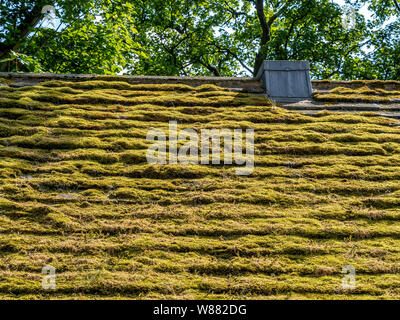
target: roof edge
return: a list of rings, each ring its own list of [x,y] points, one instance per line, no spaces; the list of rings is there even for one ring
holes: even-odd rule
[[[122,75],[110,75],[88,74],[67,74],[45,73],[27,73],[5,72],[0,72],[0,77],[12,79],[19,79],[23,78],[29,80],[45,80],[49,79],[60,80],[76,80],[103,79],[112,80],[118,81],[123,79],[130,80],[158,80],[179,81],[181,80],[188,81],[192,80],[195,81],[257,81],[257,79],[253,77],[219,77],[197,76],[144,76]]]

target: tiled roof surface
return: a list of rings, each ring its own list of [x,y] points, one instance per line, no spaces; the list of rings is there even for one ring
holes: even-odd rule
[[[398,119],[400,119],[400,82],[396,81],[333,81],[324,80],[320,81],[313,81],[313,100],[281,105],[286,109],[301,112],[306,115],[317,116],[321,111],[325,112],[346,113],[373,112],[381,116]]]
[[[323,112],[314,117],[276,107],[263,96],[234,91],[213,85],[215,78],[195,85],[166,83],[139,83],[125,78],[58,80],[47,79],[33,81],[15,80],[0,87],[0,297],[71,298],[238,298],[399,298],[400,246],[399,206],[400,202],[400,128],[397,121],[372,114],[343,114]],[[167,131],[169,120],[176,120],[180,128],[255,129],[255,167],[251,176],[236,176],[234,165],[147,164],[146,151],[151,143],[145,139],[150,127]],[[53,292],[42,290],[43,265],[54,265],[57,276],[57,289]],[[349,265],[356,269],[356,289],[347,291],[342,288],[342,268]],[[317,100],[333,93],[345,98],[353,94],[340,87],[333,92],[316,94]],[[387,97],[386,93],[374,88],[371,94],[362,86],[357,95]],[[231,78],[230,86],[240,89],[239,82]]]

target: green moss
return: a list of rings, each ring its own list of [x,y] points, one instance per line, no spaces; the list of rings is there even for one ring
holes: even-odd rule
[[[148,84],[133,85],[123,81],[112,81],[98,80],[75,82],[70,82],[54,80],[52,81],[42,82],[41,85],[47,87],[67,87],[75,89],[107,89],[130,90],[152,90],[159,91],[157,90],[166,91],[193,91],[194,89],[190,86],[179,84],[162,84],[158,85]]]
[[[376,89],[372,89],[366,85],[356,89],[349,87],[336,87],[331,90],[327,93],[316,92],[315,97],[316,100],[331,102],[339,101],[346,102],[365,102],[369,103],[373,102],[386,103],[394,102],[400,99],[400,91],[393,90],[391,91],[379,88]]]
[[[2,77],[0,77],[0,84],[7,85],[14,83],[13,82],[13,80]]]
[[[3,198],[0,198],[0,210],[2,210],[17,209],[19,207],[18,204]]]
[[[49,213],[46,218],[47,221],[47,219],[56,226],[59,227],[64,228],[68,228],[66,229],[73,227],[73,223],[71,219],[67,216],[61,213],[57,213],[53,212],[54,213]]]
[[[370,89],[369,87],[365,86],[357,89],[353,89],[346,87],[337,87],[331,90],[330,92],[334,93],[345,94],[358,94],[371,95],[375,95],[379,93],[379,91]]]
[[[317,100],[326,101],[359,102],[378,103],[388,103],[392,102],[392,99],[399,99],[400,97],[400,96],[392,96],[390,97],[373,95],[353,94],[348,94],[344,95],[329,93],[331,94],[317,94],[315,97]]]
[[[399,203],[400,129],[397,121],[370,114],[344,114],[324,112],[312,117],[278,108],[264,97],[234,92],[212,85],[194,88],[183,85],[131,85],[125,77],[97,78],[92,81],[68,82],[52,81],[24,88],[0,87],[0,186],[0,278],[0,297],[46,299],[67,298],[200,299],[247,299],[253,297],[262,299],[301,298],[324,299],[349,298],[359,299],[400,297],[398,276],[400,253]],[[168,132],[168,120],[177,120],[180,129],[251,128],[255,130],[255,168],[250,177],[238,177],[234,165],[149,165],[146,159],[148,128],[159,128]],[[356,84],[369,87],[353,90],[338,88],[328,94],[343,97],[393,99],[399,92],[373,89],[370,82]],[[341,270],[344,265],[354,265],[357,275],[357,288],[351,292],[343,292],[340,286],[342,278]],[[49,264],[57,269],[57,291],[43,292],[41,268]]]
[[[219,87],[215,85],[211,84],[204,84],[200,86],[195,89],[199,92],[211,92],[215,91],[216,92],[229,91],[228,89]]]

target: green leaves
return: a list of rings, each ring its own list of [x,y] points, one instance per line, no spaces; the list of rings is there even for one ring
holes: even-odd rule
[[[133,16],[134,12],[132,4],[121,1],[96,0],[92,1],[61,0],[54,3],[59,19],[58,24],[55,29],[42,28],[40,22],[36,27],[35,32],[31,33],[25,38],[19,38],[16,32],[21,21],[14,16],[9,16],[9,24],[1,30],[10,40],[4,39],[3,45],[10,48],[5,57],[3,63],[7,63],[10,59],[15,60],[11,55],[11,50],[18,44],[20,55],[17,61],[26,63],[22,63],[20,71],[27,71],[38,70],[37,65],[41,65],[45,71],[64,73],[89,73],[112,74],[120,72],[125,68],[127,62],[140,47],[132,36],[138,32],[134,25]],[[33,8],[21,6],[21,1],[6,1],[11,9],[20,10],[21,19],[27,19]],[[10,25],[17,26],[14,31]]]
[[[185,75],[252,75],[257,52],[264,59],[288,59],[293,60],[304,59],[312,61],[312,75],[316,78],[352,78],[354,71],[350,65],[363,54],[362,47],[368,36],[366,23],[362,15],[357,14],[356,28],[347,31],[342,24],[342,10],[337,4],[324,0],[291,1],[282,9],[284,2],[278,1],[264,1],[264,9],[267,22],[271,19],[270,30],[270,38],[267,44],[260,46],[262,31],[253,2],[229,0],[187,1],[172,0],[166,1],[137,2],[138,14],[135,18],[146,17],[138,26],[138,34],[135,38],[142,46],[146,52],[146,58],[138,57],[128,66],[129,73],[140,74]]]
[[[312,77],[316,78],[347,79],[400,79],[399,71],[400,31],[399,22],[384,23],[389,17],[400,16],[393,0],[347,0],[357,10],[366,3],[373,12],[374,21],[366,21],[362,14],[356,12],[354,28],[346,28],[342,22],[343,8],[329,0],[283,0],[262,1],[265,19],[270,29],[263,33],[254,1],[230,0],[159,0],[150,1],[140,0],[62,0],[53,2],[57,12],[56,29],[43,28],[34,13],[41,9],[42,1],[23,1],[5,0],[0,3],[0,68],[22,71],[39,70],[62,73],[96,73],[105,74],[124,73],[144,75],[179,75],[248,76],[253,74],[256,59],[310,60]],[[260,41],[263,34],[268,36],[264,44]],[[19,57],[12,57],[11,51],[18,52]]]
[[[32,57],[24,54],[11,51],[9,57],[4,59],[0,60],[0,64],[5,63],[9,65],[10,67],[10,71],[12,71],[17,72],[26,70],[30,72],[38,73],[43,72],[43,69],[39,63]]]

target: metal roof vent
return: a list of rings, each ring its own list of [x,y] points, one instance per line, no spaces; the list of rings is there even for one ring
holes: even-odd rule
[[[310,75],[309,73],[310,67],[309,61],[297,61],[278,60],[274,61],[264,61],[257,75],[256,79],[262,79],[265,91],[269,98],[278,102],[283,102],[287,103],[291,102],[295,102],[303,100],[311,100],[312,90]]]

